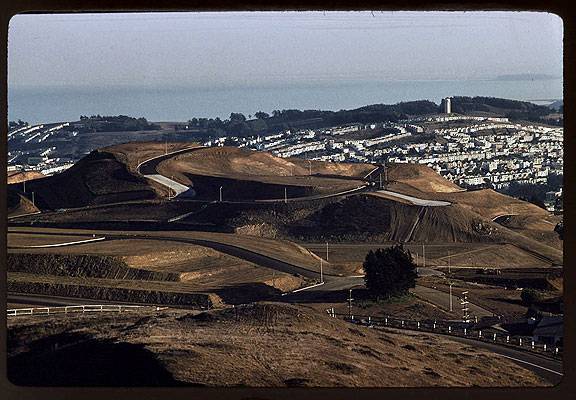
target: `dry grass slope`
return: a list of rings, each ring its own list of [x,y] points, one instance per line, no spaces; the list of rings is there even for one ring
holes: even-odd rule
[[[165,376],[163,384],[205,386],[243,386],[266,387],[300,386],[348,387],[477,386],[538,386],[546,384],[530,372],[500,356],[428,334],[408,334],[390,330],[382,331],[353,326],[307,307],[266,303],[257,303],[249,306],[198,314],[182,311],[165,311],[158,314],[124,314],[122,318],[108,315],[99,316],[95,325],[93,316],[59,318],[53,317],[40,326],[38,320],[23,318],[10,320],[8,334],[8,356],[9,376],[28,380],[27,384],[40,384],[44,375],[32,373],[41,365],[51,365],[52,381],[80,383],[81,379],[97,360],[80,357],[72,371],[59,356],[61,352],[70,355],[76,349],[86,351],[80,343],[90,343],[99,348],[102,343],[115,343],[116,352],[110,351],[107,370],[122,374],[126,361],[120,349],[127,347],[149,356],[148,362],[139,361],[138,367],[142,372],[141,379],[153,384],[157,380],[145,375],[148,370],[153,369],[156,377]],[[34,350],[54,342],[58,341],[59,347],[50,353]],[[82,333],[84,341],[77,340]],[[134,356],[127,359],[142,359]]]

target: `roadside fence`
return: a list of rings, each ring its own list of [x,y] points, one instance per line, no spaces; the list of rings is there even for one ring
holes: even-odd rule
[[[49,315],[75,313],[100,312],[121,312],[143,310],[147,309],[151,311],[159,311],[167,308],[168,307],[152,306],[124,305],[105,304],[107,305],[77,305],[65,306],[47,307],[29,308],[7,309],[7,317],[24,316]]]
[[[435,333],[460,337],[512,347],[518,349],[546,355],[555,359],[562,359],[562,346],[534,341],[531,336],[513,336],[508,333],[489,328],[483,328],[479,329],[474,322],[468,323],[460,321],[428,320],[421,321],[391,317],[387,316],[381,317],[335,313],[333,307],[325,310],[331,317],[340,318],[351,323],[372,327],[377,326],[403,329]]]

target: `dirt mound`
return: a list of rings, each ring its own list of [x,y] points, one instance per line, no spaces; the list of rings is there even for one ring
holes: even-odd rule
[[[101,151],[94,151],[85,157],[69,169],[60,174],[31,181],[27,183],[27,191],[35,192],[36,205],[43,209],[49,209],[70,208],[132,200],[153,199],[158,197],[155,186],[145,179],[129,171],[126,165],[122,162],[112,153]]]
[[[149,142],[135,141],[133,142],[125,143],[102,148],[101,151],[112,153],[123,163],[128,166],[130,171],[135,172],[138,165],[144,161],[164,154],[167,152],[172,152],[189,148],[194,148],[199,146],[198,144],[187,142]]]
[[[14,217],[20,215],[34,213],[39,212],[38,208],[34,206],[30,200],[19,193],[14,188],[9,186],[7,192],[7,213],[9,217]]]
[[[52,316],[47,330],[46,320],[12,319],[9,323],[8,365],[17,365],[20,370],[33,370],[33,364],[41,360],[44,365],[51,365],[57,381],[64,384],[69,370],[52,361],[75,348],[74,335],[78,333],[126,348],[138,348],[153,356],[168,374],[164,380],[186,385],[279,387],[290,386],[358,387],[457,386],[532,386],[545,384],[533,374],[503,357],[440,337],[428,334],[369,329],[355,326],[304,306],[259,303],[249,306],[199,314],[186,311],[168,310],[157,313],[125,313],[121,319],[116,315],[99,315],[95,324],[94,316],[70,317]],[[126,357],[125,352],[106,351],[105,355],[113,361],[117,357]],[[32,374],[26,374],[24,384],[33,385],[40,381]],[[80,362],[74,376],[83,376],[82,372],[92,368]],[[480,369],[483,373],[469,373]],[[81,385],[76,379],[72,384]],[[83,348],[88,355],[93,353]]]
[[[389,181],[395,181],[407,184],[423,192],[428,192],[451,193],[464,190],[454,183],[442,177],[432,169],[424,165],[408,163],[404,163],[400,164],[391,164],[386,167]]]
[[[177,156],[162,163],[167,168],[179,169],[181,168],[192,174],[214,176],[239,177],[254,176],[306,176],[310,174],[333,175],[352,177],[362,177],[374,167],[368,164],[333,163],[316,161],[310,163],[306,160],[295,158],[283,158],[277,157],[268,152],[250,150],[233,147],[212,147]]]
[[[10,184],[37,179],[45,177],[46,176],[37,171],[8,171],[7,183]]]

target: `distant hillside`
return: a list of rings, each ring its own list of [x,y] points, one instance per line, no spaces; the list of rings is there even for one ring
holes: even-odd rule
[[[456,96],[452,98],[452,112],[461,114],[474,113],[484,113],[507,117],[512,120],[523,120],[537,122],[550,123],[541,118],[548,115],[553,111],[549,107],[534,104],[529,102],[491,97],[468,97]]]

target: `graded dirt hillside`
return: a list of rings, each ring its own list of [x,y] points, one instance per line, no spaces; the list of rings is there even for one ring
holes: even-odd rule
[[[128,170],[127,166],[113,153],[105,151],[94,151],[82,159],[69,169],[59,174],[27,182],[26,188],[28,192],[35,192],[36,204],[40,209],[55,209],[68,208],[124,201],[153,199],[158,197],[159,188],[155,184]]]
[[[157,170],[165,176],[169,176],[188,186],[193,186],[198,199],[219,199],[219,188],[223,187],[223,199],[234,200],[259,199],[283,199],[285,194],[290,198],[337,192],[356,188],[361,185],[360,179],[375,167],[365,164],[343,164],[313,161],[309,164],[307,160],[276,157],[269,153],[229,147],[212,147],[177,155],[160,163]]]
[[[422,192],[443,193],[451,193],[465,190],[452,182],[442,177],[432,169],[426,166],[420,164],[406,163],[400,164],[391,164],[386,167],[388,180],[405,184],[410,186]]]
[[[314,161],[309,161],[297,158],[281,158],[264,151],[255,151],[233,147],[213,147],[179,155],[162,163],[167,168],[176,168],[181,165],[191,174],[240,178],[248,176],[276,177],[283,176],[287,177],[294,176],[308,176],[310,172],[314,175],[338,175],[348,177],[363,177],[375,167],[369,164],[337,163]]]
[[[122,317],[108,315],[88,316],[49,317],[41,321],[25,317],[10,320],[8,330],[8,377],[16,385],[169,385],[285,387],[289,386],[362,387],[457,386],[536,386],[547,385],[540,378],[504,357],[434,335],[357,327],[307,307],[268,303],[256,303],[247,306],[198,314],[173,310],[143,313],[124,313]]]
[[[9,184],[32,180],[42,178],[46,176],[37,171],[8,171],[7,183]]]
[[[187,142],[140,142],[137,141],[105,147],[100,150],[115,154],[118,159],[127,166],[131,172],[135,172],[138,165],[144,161],[164,154],[185,149],[198,147],[198,144]]]
[[[431,191],[426,185],[414,184],[414,182],[398,181],[388,185],[386,189],[423,199],[448,201],[481,216],[489,220],[495,220],[503,226],[530,238],[557,249],[562,249],[562,242],[554,229],[561,218],[531,203],[502,194],[490,189],[454,192]]]
[[[24,289],[26,293],[49,294],[54,296],[79,297],[95,299],[122,298],[127,301],[140,302],[144,294],[154,292],[162,295],[155,302],[165,299],[164,293],[199,294],[215,294],[219,302],[234,304],[263,299],[302,287],[308,283],[303,277],[264,267],[243,259],[210,248],[179,241],[131,239],[101,241],[62,247],[25,248],[26,244],[37,246],[43,242],[49,244],[74,241],[74,236],[12,233],[8,235],[10,267],[8,271],[8,280],[12,291]],[[252,249],[259,250],[271,257],[313,267],[318,263],[309,251],[291,243],[263,240],[258,246],[252,245]],[[223,235],[214,239],[250,248],[249,240]],[[185,297],[170,299],[168,304],[189,304]],[[75,238],[82,241],[86,236],[82,235]],[[100,287],[99,292],[94,292],[94,287]]]

